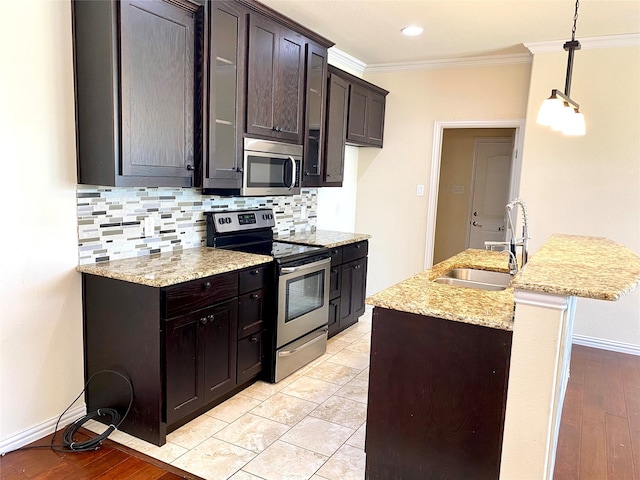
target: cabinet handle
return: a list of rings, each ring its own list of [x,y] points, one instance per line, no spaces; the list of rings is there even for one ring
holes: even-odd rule
[[[252,270],[250,273],[252,274],[250,275],[255,275],[259,274],[259,270],[257,269],[256,270]]]
[[[203,317],[199,319],[199,321],[201,325],[205,325],[207,322],[207,318],[205,317]]]
[[[251,340],[251,342],[256,343],[258,342],[258,338],[256,337],[252,337]]]
[[[360,265],[355,265],[353,268],[356,270],[360,268]]]
[[[332,255],[336,255],[338,254],[338,250],[336,249],[332,250]]]
[[[260,295],[258,294],[252,294],[251,293],[250,298],[256,300],[254,299],[259,299],[260,297]]]
[[[215,315],[212,314],[207,316],[208,321],[213,322],[215,319]]]
[[[193,171],[194,169],[195,168],[191,165],[189,163],[186,167],[187,170],[189,171]]]
[[[337,268],[333,268],[335,269],[331,269],[331,274],[336,274],[338,272]]]
[[[205,282],[203,285],[203,289],[210,289],[211,287],[211,283],[209,282]]]

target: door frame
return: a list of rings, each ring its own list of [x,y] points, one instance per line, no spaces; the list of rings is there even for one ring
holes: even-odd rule
[[[520,186],[522,151],[524,136],[524,120],[489,120],[469,121],[462,120],[458,121],[435,121],[434,126],[432,155],[428,204],[427,209],[427,218],[424,269],[433,267],[433,257],[435,242],[438,190],[439,186],[443,135],[444,129],[457,128],[511,128],[515,129],[512,165],[509,193],[510,198],[517,198]]]

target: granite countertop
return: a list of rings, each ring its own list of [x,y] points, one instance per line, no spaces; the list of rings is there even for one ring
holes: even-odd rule
[[[508,272],[508,253],[473,249],[468,249],[461,253],[376,294],[366,299],[367,304],[390,309],[505,330],[513,330],[514,290],[510,287],[501,291],[488,291],[454,286],[436,283],[433,280],[453,268],[472,268]]]
[[[181,250],[171,253],[164,253],[112,261],[103,263],[78,266],[76,271],[155,287],[163,287],[188,281],[272,262],[273,258],[269,256],[246,253],[206,247]]]
[[[364,234],[343,232],[324,230],[316,230],[312,232],[295,233],[290,235],[279,235],[273,239],[275,240],[305,245],[320,246],[331,248],[358,242],[370,239],[372,235]]]
[[[551,237],[532,257],[512,282],[512,286],[519,289],[562,295],[613,301],[628,293],[636,287],[640,281],[640,257],[629,249],[611,240],[601,237],[580,236],[557,234]]]

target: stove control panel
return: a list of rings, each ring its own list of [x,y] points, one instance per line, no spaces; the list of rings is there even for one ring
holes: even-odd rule
[[[275,227],[275,218],[272,209],[254,209],[252,210],[222,211],[223,212],[206,212],[208,223],[213,226],[217,233],[231,233]]]

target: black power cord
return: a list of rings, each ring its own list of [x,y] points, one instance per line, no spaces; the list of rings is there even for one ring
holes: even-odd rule
[[[59,452],[80,452],[96,450],[100,448],[106,438],[115,430],[120,426],[127,416],[132,406],[134,396],[132,383],[126,376],[121,373],[114,370],[100,370],[92,375],[85,384],[83,389],[80,393],[60,415],[57,420],[52,438],[49,446],[43,445],[44,446],[21,447],[12,451],[2,453],[3,456],[8,453],[22,450],[47,448]],[[111,373],[119,376],[124,379],[129,387],[130,393],[130,399],[128,407],[125,413],[121,418],[117,410],[110,408],[101,408],[96,411],[87,414],[67,426],[63,432],[61,444],[54,444],[58,429],[58,425],[64,415],[84,393],[95,376],[103,373]],[[89,420],[105,417],[110,417],[111,420],[107,429],[102,434],[83,442],[77,442],[73,439],[80,427]]]

